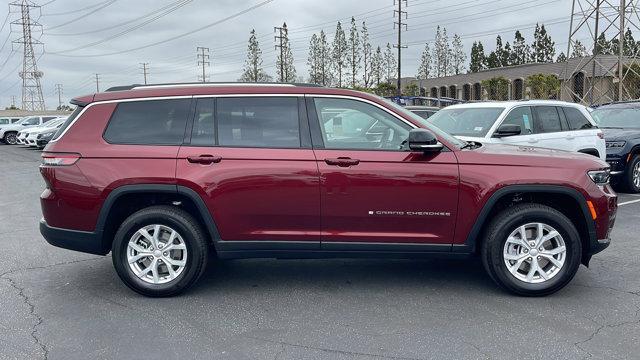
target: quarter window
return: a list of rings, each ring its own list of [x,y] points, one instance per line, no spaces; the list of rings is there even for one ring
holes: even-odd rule
[[[558,132],[562,131],[561,121],[555,106],[536,106],[535,109],[537,117],[536,120],[537,129],[536,130],[537,133],[545,133]]]
[[[531,108],[527,106],[522,107],[518,107],[512,110],[506,117],[502,124],[519,125],[521,129],[521,135],[533,134],[533,118]]]
[[[218,98],[217,103],[217,109],[216,116],[218,124],[217,128],[219,145],[224,146],[255,147],[286,148],[297,148],[301,147],[299,124],[298,99],[294,97],[246,97],[242,98]]]
[[[133,144],[180,145],[184,137],[186,121],[188,116],[191,99],[175,99],[173,100],[155,100],[124,102],[119,104],[113,114],[104,134],[104,139],[110,143],[119,144]]]
[[[569,107],[563,107],[562,109],[564,112],[566,118],[569,125],[570,129],[574,130],[589,129],[593,128],[593,126],[588,120],[582,113],[581,111],[575,108]]]
[[[388,113],[372,105],[360,101],[343,99],[315,98],[316,111],[320,122],[320,130],[322,134],[325,148],[330,149],[394,150],[402,150],[404,142],[408,137],[410,127]]]

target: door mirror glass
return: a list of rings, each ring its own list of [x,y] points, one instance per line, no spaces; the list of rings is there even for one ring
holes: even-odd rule
[[[494,137],[505,137],[519,135],[521,134],[521,129],[520,125],[512,124],[503,124],[499,126],[494,135]]]
[[[443,149],[443,145],[437,141],[436,136],[429,130],[419,128],[421,129],[414,129],[410,130],[408,140],[408,144],[411,151],[422,152],[438,152]]]

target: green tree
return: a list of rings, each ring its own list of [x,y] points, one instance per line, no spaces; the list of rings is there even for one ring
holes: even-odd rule
[[[374,93],[380,96],[393,96],[397,94],[397,90],[396,86],[386,82],[380,82],[373,90]]]
[[[380,46],[377,46],[376,51],[373,53],[371,63],[371,83],[377,86],[382,82],[383,76],[384,70],[383,72],[384,64],[383,66],[384,60],[383,55]]]
[[[386,43],[386,48],[384,53],[384,57],[383,70],[386,82],[391,82],[397,69],[397,61],[392,50],[390,43]]]
[[[310,40],[308,57],[307,60],[307,65],[309,69],[309,80],[311,83],[320,84],[322,83],[321,75],[319,70],[321,61],[320,58],[319,40],[317,35],[313,34]]]
[[[340,22],[337,22],[336,31],[335,31],[332,49],[332,54],[333,68],[338,79],[337,87],[343,87],[343,76],[347,63],[348,47],[345,35]]]
[[[319,80],[322,85],[325,86],[331,85],[333,81],[332,65],[332,53],[325,34],[322,29],[318,38],[318,70]]]
[[[351,19],[351,26],[348,41],[348,61],[350,69],[351,82],[351,86],[354,87],[356,86],[356,80],[358,73],[361,68],[362,53],[362,49],[360,41],[360,34],[357,27],[356,22],[354,16]]]
[[[559,93],[560,89],[560,81],[557,75],[553,74],[545,74],[541,73],[539,74],[534,74],[527,77],[525,81],[526,85],[529,89],[529,94],[530,98],[535,99],[545,99],[558,98]]]
[[[362,48],[363,82],[365,88],[369,88],[371,81],[371,70],[372,54],[372,46],[369,39],[369,35],[368,30],[364,21],[363,21],[361,30]]]
[[[481,81],[481,85],[483,89],[487,92],[488,100],[494,100],[501,101],[508,100],[509,94],[509,80],[505,78],[500,76],[501,77],[495,77]]]
[[[431,52],[429,47],[429,43],[425,43],[425,47],[423,51],[421,56],[421,60],[416,77],[419,79],[426,79],[430,77],[431,73],[431,63],[432,65]]]
[[[510,64],[516,65],[525,64],[529,62],[530,54],[530,47],[526,42],[520,31],[516,31],[514,37],[513,50],[511,54]]]
[[[567,60],[567,58],[563,51],[561,52],[556,59],[556,62],[559,63],[566,62]]]
[[[585,46],[578,40],[577,39],[573,45],[572,53],[571,54],[571,58],[578,58],[587,56],[587,51]]]
[[[406,86],[403,93],[408,96],[419,96],[420,94],[420,90],[417,84],[413,83],[410,83],[410,84]]]
[[[239,81],[244,82],[267,82],[273,79],[266,73],[262,67],[262,52],[254,29],[252,29],[250,33],[250,37],[248,42],[247,55],[245,62],[244,69]]]
[[[486,58],[483,47],[482,43],[478,41],[479,42],[474,42],[471,49],[470,60],[469,68],[470,72],[477,72],[486,69]]]
[[[493,51],[485,58],[486,68],[491,69],[500,67],[500,60],[496,52],[497,51]]]
[[[457,75],[463,72],[465,68],[464,62],[466,62],[467,56],[464,50],[462,42],[460,37],[458,34],[454,34],[452,42],[452,53],[451,58],[453,73]]]
[[[605,35],[603,31],[598,37],[596,43],[594,51],[595,54],[600,54],[602,55],[611,54],[611,44],[607,40]]]
[[[532,57],[534,62],[548,63],[553,61],[555,57],[555,43],[554,43],[543,25],[536,24],[536,27],[534,31],[534,41],[532,45]]]

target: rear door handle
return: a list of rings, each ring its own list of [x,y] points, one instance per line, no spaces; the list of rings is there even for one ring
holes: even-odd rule
[[[575,138],[573,135],[567,135],[566,138],[567,139],[571,140]]]
[[[359,164],[360,160],[356,159],[352,159],[348,157],[340,157],[338,158],[327,158],[325,159],[325,163],[329,165],[343,167],[347,167],[354,166]]]
[[[218,163],[222,160],[222,156],[216,156],[208,154],[202,154],[204,155],[192,156],[188,156],[187,158],[188,162],[192,163],[196,163],[208,165],[214,163]]]

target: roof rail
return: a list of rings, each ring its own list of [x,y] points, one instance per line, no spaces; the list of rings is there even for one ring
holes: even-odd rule
[[[188,83],[172,83],[150,84],[135,84],[111,87],[105,90],[106,92],[131,90],[140,89],[148,89],[168,87],[191,87],[202,86],[206,87],[225,86],[279,86],[318,87],[322,87],[322,85],[307,83],[289,83],[267,82],[261,82],[257,83],[249,82],[209,82],[205,83],[199,82],[192,82]]]

